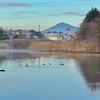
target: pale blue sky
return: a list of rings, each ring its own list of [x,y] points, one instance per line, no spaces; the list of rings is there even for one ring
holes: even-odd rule
[[[18,28],[31,29],[38,30],[38,26],[40,23],[41,27],[41,30],[45,30],[45,29],[50,27],[58,23],[63,22],[67,23],[74,26],[79,26],[82,22],[87,12],[91,10],[92,7],[97,8],[99,11],[100,9],[100,0],[0,0],[0,26],[2,26],[4,28],[8,27],[8,29],[13,28],[13,29]]]

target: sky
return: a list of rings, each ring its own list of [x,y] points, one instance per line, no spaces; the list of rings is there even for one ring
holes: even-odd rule
[[[38,31],[39,29],[39,23],[40,25],[40,29],[41,31],[53,26],[57,24],[62,22],[75,26],[79,27],[86,15],[92,8],[92,7],[96,8],[95,7],[99,10],[100,10],[100,0],[0,0],[0,27],[4,28],[5,29],[32,29]]]

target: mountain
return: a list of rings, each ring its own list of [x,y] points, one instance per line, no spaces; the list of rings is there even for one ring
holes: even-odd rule
[[[47,29],[42,32],[45,33],[46,33],[50,31],[51,32],[58,31],[56,32],[61,32],[65,34],[67,32],[66,29],[66,28],[70,28],[70,34],[72,34],[78,30],[79,28],[68,24],[63,22],[62,22],[60,23],[59,23],[54,26]]]

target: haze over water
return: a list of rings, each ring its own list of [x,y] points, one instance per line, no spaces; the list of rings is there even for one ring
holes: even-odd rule
[[[64,53],[46,52],[29,52],[31,53],[26,52],[22,53],[23,52],[0,52],[0,70],[4,68],[5,72],[0,72],[0,96],[1,100],[100,100],[100,56],[96,55],[82,54],[68,54]]]

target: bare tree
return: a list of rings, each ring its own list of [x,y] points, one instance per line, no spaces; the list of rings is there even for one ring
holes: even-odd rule
[[[87,40],[91,42],[97,42],[98,40],[98,27],[97,23],[93,22],[89,22],[91,23],[88,23],[88,28],[86,36]]]
[[[84,22],[80,27],[79,31],[77,31],[76,35],[77,33],[77,38],[80,40],[87,40],[91,42],[96,42],[93,40],[99,40],[97,39],[98,37],[98,27],[97,23],[93,22]]]

